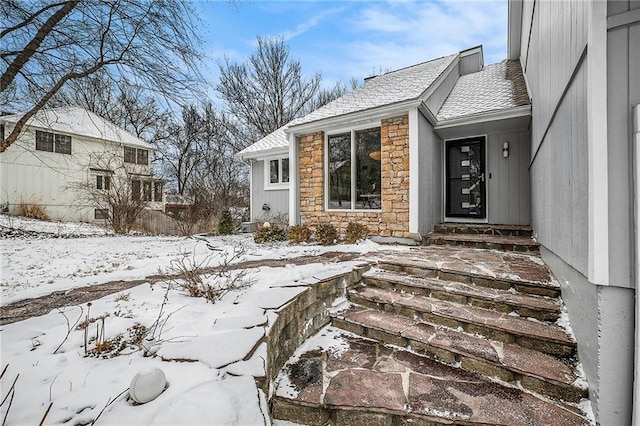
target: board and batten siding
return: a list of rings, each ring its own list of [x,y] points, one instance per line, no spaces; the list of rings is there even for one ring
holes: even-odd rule
[[[289,211],[289,189],[283,189],[265,190],[265,183],[264,160],[257,160],[252,165],[252,172],[251,177],[252,181],[251,204],[252,205],[251,218],[253,221],[258,220],[268,220],[273,217],[282,216],[288,217]],[[265,204],[269,206],[270,210],[262,210]]]
[[[587,2],[556,2],[524,1],[523,9],[521,61],[532,96],[531,162],[532,210],[532,224],[538,241],[584,275],[588,273],[588,173],[586,63],[585,57],[588,34],[589,6]]]
[[[433,225],[442,221],[443,209],[443,185],[442,181],[443,175],[443,164],[442,141],[434,134],[432,126],[422,114],[417,113],[419,138],[418,144],[419,182],[418,225],[418,233],[425,235],[433,230]]]
[[[529,225],[531,220],[530,211],[529,173],[528,167],[529,159],[530,136],[528,130],[516,130],[506,133],[492,133],[488,135],[486,155],[486,175],[488,203],[488,223],[520,225]],[[503,158],[503,145],[506,141],[509,145],[509,154],[508,158]]]
[[[621,21],[611,17],[620,17],[633,10],[640,11],[640,2],[618,1],[607,3],[607,11],[609,26],[607,41],[607,55],[608,93],[607,100],[608,122],[607,130],[608,154],[609,226],[610,238],[609,243],[610,263],[609,278],[612,285],[625,286],[632,286],[631,275],[634,267],[633,250],[633,188],[630,178],[633,172],[632,157],[632,135],[633,129],[631,117],[633,106],[640,104],[640,28],[640,20],[627,25],[614,26]]]

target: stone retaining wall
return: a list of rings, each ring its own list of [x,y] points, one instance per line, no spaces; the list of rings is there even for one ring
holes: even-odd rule
[[[269,330],[266,336],[267,356],[265,371],[266,377],[256,379],[259,385],[266,395],[270,395],[270,385],[286,362],[300,345],[330,321],[329,310],[338,297],[346,297],[346,291],[361,281],[363,273],[369,269],[368,264],[355,268],[350,272],[339,274],[322,280],[310,286],[283,307],[276,311],[277,317],[273,323],[269,325]]]
[[[300,211],[302,223],[313,228],[316,224],[330,224],[336,227],[341,233],[345,233],[348,223],[352,221],[367,225],[370,235],[408,238],[409,234],[409,154],[408,115],[381,120],[381,157],[382,183],[381,187],[382,205],[381,210],[325,211],[324,188],[324,132],[318,132],[300,137]]]

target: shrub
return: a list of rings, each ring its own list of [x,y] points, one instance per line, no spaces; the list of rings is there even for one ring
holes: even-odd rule
[[[316,227],[315,237],[316,241],[322,245],[332,245],[337,243],[338,237],[338,233],[335,227],[329,224],[325,225],[321,224]]]
[[[221,215],[218,222],[218,234],[226,235],[234,233],[234,228],[233,219],[229,210],[224,210]]]
[[[20,216],[42,220],[51,220],[47,213],[46,209],[43,205],[30,202],[21,201],[18,205],[18,215]]]
[[[268,243],[287,240],[287,234],[284,228],[277,225],[270,225],[268,221],[263,226],[259,227],[254,236],[254,241],[259,244]]]
[[[301,225],[296,225],[288,229],[287,235],[288,239],[294,244],[299,244],[303,242],[309,242],[311,238],[311,230],[307,226]]]
[[[354,244],[361,240],[367,239],[368,233],[368,229],[366,225],[354,222],[350,222],[347,227],[345,236],[344,241],[348,244]]]

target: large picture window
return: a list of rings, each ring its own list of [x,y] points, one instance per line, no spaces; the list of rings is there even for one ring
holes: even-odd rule
[[[328,159],[327,204],[327,209],[364,210],[381,209],[381,148],[380,127],[329,136],[327,142]]]

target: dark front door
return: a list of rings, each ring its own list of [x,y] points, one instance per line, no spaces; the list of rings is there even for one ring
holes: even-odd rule
[[[485,165],[485,137],[451,141],[446,141],[446,217],[452,217],[484,219],[486,215]]]

